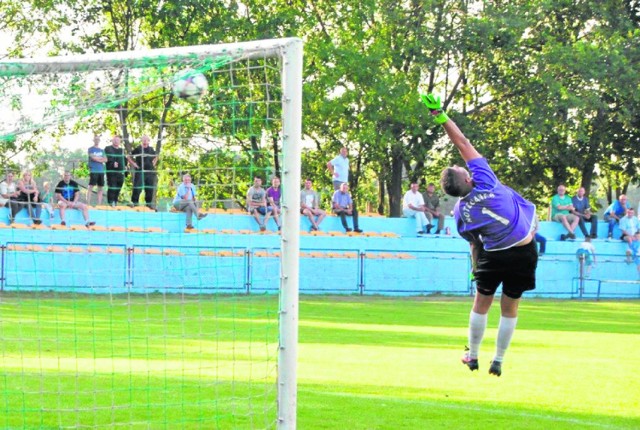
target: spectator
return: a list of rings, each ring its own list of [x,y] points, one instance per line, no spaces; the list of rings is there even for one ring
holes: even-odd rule
[[[88,206],[78,201],[80,195],[78,183],[71,179],[71,172],[65,171],[63,175],[63,179],[57,184],[55,191],[60,213],[61,225],[66,225],[65,216],[66,209],[76,209],[81,211],[85,220],[85,224],[88,228],[96,223],[89,220]]]
[[[259,226],[260,231],[265,231],[267,223],[272,212],[272,209],[267,205],[266,192],[262,186],[262,179],[259,177],[254,177],[254,185],[250,187],[247,193],[247,208],[250,214],[253,215]],[[259,218],[263,215],[263,219]]]
[[[430,233],[432,226],[425,214],[426,209],[424,200],[422,195],[419,191],[418,183],[412,182],[410,185],[410,189],[405,194],[403,198],[403,214],[408,218],[415,217],[417,235],[420,236]]]
[[[9,206],[10,200],[18,198],[19,193],[16,184],[14,181],[14,172],[8,172],[4,180],[0,184],[0,207]]]
[[[585,240],[581,244],[579,248],[576,253],[579,260],[583,260],[583,264],[584,272],[585,277],[590,277],[591,272],[592,268],[596,265],[596,255],[594,246],[591,242],[591,238],[589,236],[585,236]]]
[[[619,222],[619,227],[622,232],[621,239],[622,241],[626,241],[630,249],[631,247],[631,243],[635,238],[636,232],[640,230],[640,220],[635,216],[635,212],[633,208],[628,208],[626,211],[626,216],[622,217]]]
[[[334,192],[332,199],[332,205],[334,213],[340,217],[343,226],[347,232],[351,232],[352,229],[347,226],[346,216],[352,216],[353,219],[353,231],[357,233],[362,233],[362,230],[358,226],[358,214],[348,189],[348,184],[345,182],[340,185],[340,189]]]
[[[572,239],[576,238],[574,232],[579,223],[579,218],[571,213],[574,209],[571,199],[566,193],[566,187],[562,184],[557,187],[557,194],[552,199],[551,204],[552,208],[551,217],[553,221],[559,222],[564,226],[568,233],[567,235],[563,234],[561,236],[561,240]]]
[[[280,185],[281,182],[279,177],[273,177],[272,180],[272,186],[268,188],[266,192],[267,194],[268,207],[270,207],[272,211],[272,215],[274,219],[279,230],[281,230],[281,224],[279,219],[280,209],[281,190]]]
[[[640,276],[640,232],[636,232],[634,239],[631,243],[631,249],[627,251],[627,263],[635,262],[639,276]]]
[[[192,222],[193,214],[196,214],[198,220],[205,218],[208,214],[199,213],[200,205],[196,198],[197,192],[196,186],[192,184],[192,178],[188,173],[182,176],[182,183],[177,188],[177,192],[173,202],[174,207],[179,211],[185,212],[186,229],[194,229]]]
[[[537,218],[535,220],[535,226],[533,227],[534,233],[534,239],[537,243],[539,246],[538,256],[543,256],[546,252],[546,245],[547,241],[546,237],[540,234],[539,231],[539,222]]]
[[[21,209],[26,207],[29,218],[31,218],[34,224],[41,224],[41,205],[39,202],[39,191],[30,171],[24,171],[21,180],[17,182],[17,187],[19,194],[15,201],[11,201],[10,221],[14,220],[16,215]]]
[[[120,146],[121,142],[121,137],[118,135],[113,135],[111,141],[113,143],[105,148],[106,162],[107,196],[107,203],[112,206],[116,206],[118,202],[120,192],[124,182],[127,157],[125,157],[124,148]]]
[[[592,214],[588,197],[585,196],[585,187],[580,187],[575,195],[572,199],[573,208],[572,213],[580,219],[578,226],[585,237],[589,236],[592,238],[597,238],[597,214]],[[585,224],[585,220],[591,223],[590,234],[588,234]]]
[[[618,199],[609,206],[605,212],[604,219],[608,224],[608,234],[607,238],[608,240],[612,239],[614,229],[616,225],[620,220],[626,214],[626,210],[631,207],[630,206],[627,200],[627,195],[621,194]]]
[[[319,208],[319,197],[317,192],[312,187],[312,181],[306,178],[304,188],[301,192],[301,200],[300,204],[301,210],[301,214],[307,216],[311,223],[311,231],[319,231],[319,225],[326,216],[326,212]]]
[[[102,205],[103,191],[105,175],[105,163],[107,159],[103,150],[99,147],[100,141],[100,135],[94,133],[93,144],[88,150],[89,182],[87,190],[87,204],[90,205],[93,186],[97,186],[97,205]]]
[[[445,215],[439,211],[439,196],[435,192],[435,184],[429,183],[427,187],[427,190],[423,197],[424,197],[425,207],[425,214],[429,221],[431,225],[433,218],[438,218],[438,225],[435,234],[440,234],[444,227]]]
[[[332,174],[332,178],[334,189],[335,191],[339,190],[342,183],[348,183],[349,166],[348,153],[346,147],[342,147],[339,154],[334,158],[327,163],[327,168]]]
[[[154,196],[157,178],[156,168],[158,160],[156,152],[150,145],[150,139],[148,135],[143,135],[141,139],[141,145],[134,149],[129,160],[135,170],[133,178],[133,188],[131,200],[134,205],[138,205],[141,192],[144,188],[146,206],[155,211],[154,200]]]
[[[53,194],[50,188],[50,182],[46,181],[43,184],[43,191],[40,197],[40,201],[43,207],[50,215],[50,219],[54,219],[53,198]]]

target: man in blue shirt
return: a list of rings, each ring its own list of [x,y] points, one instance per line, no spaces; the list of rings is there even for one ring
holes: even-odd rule
[[[93,138],[93,145],[88,150],[89,180],[87,191],[87,204],[91,205],[91,197],[93,190],[93,186],[97,186],[97,205],[102,205],[103,191],[105,175],[105,163],[107,159],[102,148],[99,147],[100,141],[100,135],[95,134]]]
[[[498,286],[502,283],[501,314],[496,343],[496,352],[488,373],[501,376],[504,354],[509,345],[516,326],[519,301],[524,291],[534,289],[538,255],[534,239],[535,221],[535,206],[498,180],[485,158],[480,155],[456,125],[444,112],[439,98],[430,94],[421,96],[434,117],[435,122],[443,126],[448,136],[466,163],[469,170],[459,166],[450,167],[443,170],[441,176],[441,185],[444,192],[459,199],[454,208],[454,214],[459,234],[470,243],[474,275],[477,289],[470,317],[469,334],[469,349],[461,361],[473,371],[479,369],[478,358],[479,347],[485,331],[488,313]]]
[[[348,185],[346,182],[341,184],[340,189],[334,192],[332,199],[332,206],[334,213],[340,217],[343,226],[346,232],[351,232],[352,230],[348,225],[346,220],[346,216],[352,216],[353,219],[353,231],[357,233],[362,233],[362,230],[358,226],[358,214],[350,194],[348,191]]]
[[[208,215],[199,213],[200,203],[196,198],[197,192],[196,186],[192,184],[192,177],[188,174],[183,174],[183,181],[177,188],[176,195],[172,203],[177,211],[185,212],[186,229],[189,230],[194,228],[192,222],[194,213],[199,221]]]
[[[586,191],[584,187],[580,187],[575,196],[572,196],[573,214],[579,217],[579,227],[586,239],[589,235],[585,225],[585,221],[590,222],[590,238],[597,238],[597,221],[598,219],[596,214],[591,213],[589,198],[585,194]]]
[[[631,207],[628,202],[627,195],[621,194],[618,199],[614,202],[605,210],[604,219],[608,224],[608,240],[612,239],[613,233],[614,228],[621,218],[625,216],[627,209]]]

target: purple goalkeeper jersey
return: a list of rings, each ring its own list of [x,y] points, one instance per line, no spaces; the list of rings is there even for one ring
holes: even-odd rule
[[[454,214],[459,234],[469,242],[482,242],[485,250],[494,251],[510,248],[527,237],[531,232],[534,225],[535,215],[535,205],[525,199],[512,189],[502,184],[497,178],[485,158],[478,158],[469,161],[467,165],[471,173],[474,184],[473,190],[467,195],[459,199],[454,208]]]

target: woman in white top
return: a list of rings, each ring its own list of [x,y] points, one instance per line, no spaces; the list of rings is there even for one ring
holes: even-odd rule
[[[16,184],[14,181],[14,174],[11,172],[7,172],[6,176],[4,181],[0,182],[0,207],[8,206],[9,200],[17,198],[18,194]]]

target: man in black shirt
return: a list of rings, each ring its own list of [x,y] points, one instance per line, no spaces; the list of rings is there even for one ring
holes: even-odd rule
[[[124,148],[120,146],[121,138],[118,134],[112,137],[112,145],[106,147],[104,151],[107,158],[106,167],[106,174],[108,190],[107,191],[107,201],[109,205],[113,206],[117,205],[120,192],[124,182],[126,163],[127,160],[124,152]]]
[[[82,212],[87,228],[92,226],[96,223],[89,220],[88,206],[81,202],[79,202],[79,186],[77,182],[71,179],[71,173],[67,171],[63,174],[63,178],[57,185],[55,191],[60,214],[61,224],[66,226],[65,215],[66,209],[76,209]]]
[[[150,139],[148,135],[144,135],[141,139],[141,145],[134,149],[129,160],[135,170],[133,180],[133,188],[131,201],[134,205],[138,205],[140,194],[144,188],[145,193],[145,201],[147,206],[154,209],[153,201],[157,178],[156,169],[158,158],[156,152],[150,145]]]

